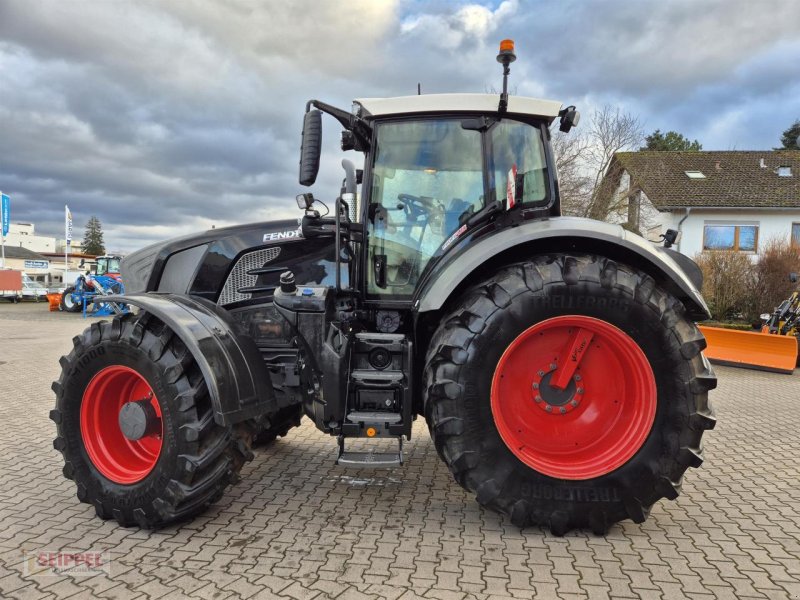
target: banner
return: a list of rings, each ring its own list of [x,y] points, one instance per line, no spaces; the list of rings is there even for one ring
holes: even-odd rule
[[[65,205],[65,231],[66,245],[69,246],[71,245],[72,233],[72,216],[70,211],[67,205]]]
[[[0,201],[1,205],[0,209],[0,213],[2,217],[2,236],[6,236],[8,234],[10,222],[10,196],[0,193]]]

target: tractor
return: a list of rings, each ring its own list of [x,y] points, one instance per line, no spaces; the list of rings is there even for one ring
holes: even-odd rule
[[[93,324],[75,339],[55,383],[55,448],[64,455],[64,476],[75,481],[78,500],[93,505],[99,518],[152,529],[199,514],[220,497],[253,455],[252,448],[283,436],[305,418],[339,442],[330,459],[343,468],[400,468],[415,419],[423,416],[437,451],[457,482],[487,508],[505,514],[516,526],[544,526],[559,536],[575,528],[602,534],[622,519],[643,523],[656,501],[678,497],[685,470],[702,464],[701,437],[716,424],[707,393],[717,384],[696,322],[710,317],[700,293],[702,274],[690,259],[609,223],[562,216],[550,126],[567,132],[579,122],[578,110],[558,102],[508,95],[507,80],[515,55],[512,41],[505,40],[497,57],[504,70],[500,94],[433,94],[356,100],[350,112],[313,99],[305,106],[300,153],[300,185],[313,186],[320,166],[323,112],[342,125],[341,149],[364,154],[361,169],[345,158],[341,191],[327,203],[306,192],[297,196],[300,219],[231,226],[151,245],[125,257],[121,266],[127,294],[111,298],[138,307],[136,312]]]
[[[86,304],[93,309],[93,314],[100,316],[106,316],[123,312],[126,308],[119,303],[109,302],[91,302],[97,296],[125,293],[125,289],[121,279],[120,269],[121,257],[104,255],[96,257],[96,262],[88,269],[77,277],[74,285],[67,287],[62,294],[60,305],[60,310],[67,312],[81,312]],[[82,259],[79,268],[83,270],[87,265]]]

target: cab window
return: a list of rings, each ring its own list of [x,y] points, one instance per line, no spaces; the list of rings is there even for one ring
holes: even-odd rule
[[[374,149],[373,182],[368,218],[369,240],[367,291],[371,294],[410,296],[426,264],[447,238],[459,227],[461,222],[484,205],[483,161],[481,132],[462,128],[461,119],[407,121],[379,125]]]

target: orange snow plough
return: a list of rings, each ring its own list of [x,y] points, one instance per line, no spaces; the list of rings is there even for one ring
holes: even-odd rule
[[[704,352],[707,358],[713,362],[725,365],[763,370],[791,374],[796,366],[798,354],[798,342],[794,336],[781,336],[758,332],[743,331],[707,326],[699,326],[709,345]]]

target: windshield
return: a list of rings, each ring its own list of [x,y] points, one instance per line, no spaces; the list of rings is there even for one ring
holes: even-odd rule
[[[99,258],[97,264],[97,275],[103,275],[107,273],[120,273],[120,259],[116,258]]]
[[[543,143],[540,128],[516,121],[502,120],[495,122],[485,134],[475,128],[464,129],[462,118],[381,123],[377,126],[368,218],[369,247],[367,277],[367,293],[410,297],[426,265],[442,246],[473,215],[485,207],[487,195],[493,201],[506,201],[509,175],[515,173],[515,200],[522,204],[546,202],[548,197]],[[485,157],[484,147],[490,150]],[[484,181],[484,163],[487,175]]]

